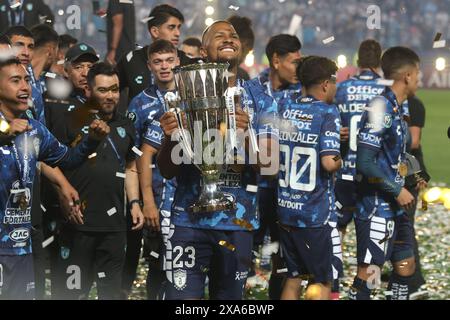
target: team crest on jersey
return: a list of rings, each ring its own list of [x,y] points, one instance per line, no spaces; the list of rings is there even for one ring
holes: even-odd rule
[[[32,111],[29,109],[25,111],[25,113],[28,119],[34,119]]]
[[[116,128],[117,130],[118,135],[122,138],[125,138],[126,134],[126,132],[124,128],[122,127],[118,127]]]
[[[136,121],[137,117],[136,113],[132,112],[127,112],[127,118],[133,122],[134,123]]]
[[[60,250],[61,258],[65,260],[69,258],[70,253],[70,249],[66,247],[64,247],[62,246]]]
[[[391,115],[389,114],[385,114],[384,117],[383,126],[386,128],[390,128],[392,125],[393,120]]]
[[[26,7],[28,11],[32,11],[33,9],[33,4],[32,3],[28,3]]]
[[[4,5],[2,5],[0,10],[3,12],[7,11],[6,10],[6,6]]]
[[[187,287],[186,286],[187,278],[187,274],[186,270],[179,269],[173,272],[173,282],[176,289],[181,291],[182,290]]]

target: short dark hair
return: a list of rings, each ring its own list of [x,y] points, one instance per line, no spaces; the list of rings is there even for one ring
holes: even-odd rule
[[[118,76],[118,73],[115,67],[110,64],[106,62],[98,62],[93,65],[90,69],[87,76],[87,80],[89,87],[93,87],[94,86],[95,78],[96,76],[101,75],[111,76],[116,75]]]
[[[322,82],[331,78],[331,76],[336,74],[338,68],[335,62],[325,57],[315,56],[309,56],[303,58],[297,68],[297,76],[302,86],[307,89]]]
[[[0,37],[0,44],[6,44],[11,46],[12,44],[8,36],[4,34],[1,34]]]
[[[64,35],[59,35],[58,40],[58,45],[59,49],[66,49],[70,48],[70,46],[75,44],[79,41],[77,39],[72,36],[68,34],[62,34]]]
[[[35,47],[38,48],[43,46],[48,43],[58,43],[59,41],[59,37],[56,31],[50,26],[46,24],[38,24],[40,25],[33,26],[30,31],[31,31],[35,43]]]
[[[14,36],[21,36],[29,38],[33,38],[33,35],[29,29],[24,26],[20,25],[16,26],[13,26],[7,29],[4,33],[7,36],[11,39]]]
[[[237,16],[239,15],[233,15],[227,19],[233,26],[235,30],[238,34],[241,41],[242,42],[246,42],[249,46],[251,50],[254,46],[255,36],[252,27],[252,20],[247,17]]]
[[[272,65],[272,60],[275,53],[279,56],[284,56],[290,53],[298,52],[301,48],[301,43],[298,37],[292,35],[286,34],[279,34],[271,37],[266,47],[266,54],[269,60],[270,65]]]
[[[148,18],[151,18],[147,23],[148,30],[155,26],[158,27],[165,23],[169,20],[170,17],[174,17],[178,19],[183,23],[184,21],[184,17],[180,11],[174,7],[170,5],[166,4],[162,4],[153,8],[149,14]]]
[[[358,51],[358,59],[357,63],[360,68],[379,68],[381,61],[381,57],[382,51],[380,43],[373,39],[363,40],[360,45]]]
[[[12,57],[10,58],[5,60],[1,60],[0,58],[0,70],[5,67],[11,65],[22,65],[20,61],[17,57]]]
[[[170,41],[162,39],[159,39],[155,41],[149,46],[147,52],[149,58],[151,54],[157,53],[177,53],[177,50],[175,46]]]
[[[385,51],[381,59],[381,65],[385,78],[390,79],[402,68],[406,66],[414,66],[420,62],[420,58],[414,51],[410,49],[405,47],[398,46],[396,47],[392,47]]]
[[[201,39],[199,39],[195,37],[188,37],[190,38],[186,38],[183,42],[183,44],[188,45],[186,46],[191,46],[201,48],[202,44],[200,40]]]

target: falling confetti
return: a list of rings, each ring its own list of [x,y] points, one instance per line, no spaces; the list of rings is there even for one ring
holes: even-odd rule
[[[385,79],[378,79],[377,82],[378,85],[391,86],[393,85],[394,81],[395,80]]]
[[[159,257],[159,253],[152,251],[151,250],[150,256],[155,257],[153,258],[158,259]]]
[[[105,272],[99,272],[98,275],[99,278],[105,278],[106,276]]]
[[[154,19],[154,16],[150,16],[142,19],[141,20],[142,23],[146,23],[151,20]]]
[[[42,243],[42,248],[45,248],[54,241],[54,236],[52,236],[50,237],[44,241]]]
[[[236,247],[232,244],[231,244],[224,240],[220,240],[219,242],[219,246],[220,245],[230,250],[231,251],[235,251]]]
[[[140,157],[143,155],[143,152],[135,146],[132,148],[132,151]]]
[[[20,2],[18,2],[9,6],[11,7],[9,8],[14,9],[22,5],[22,3]]]
[[[323,40],[322,39],[323,44],[327,44],[333,42],[335,40],[334,36],[330,36],[332,37],[327,38]]]
[[[247,221],[242,219],[239,219],[235,218],[234,220],[233,218],[233,223],[237,225],[247,229],[247,230],[252,231],[253,229],[253,225]]]
[[[40,206],[42,211],[45,213],[47,211],[45,207],[41,204]]]
[[[440,41],[435,41],[433,44],[433,48],[442,48],[446,46],[446,40],[438,40]]]
[[[230,10],[235,10],[235,11],[239,10],[239,7],[231,5],[228,7]]]
[[[255,185],[249,185],[251,184],[247,185],[246,190],[248,192],[256,193],[258,189],[259,188]]]
[[[117,209],[114,207],[110,209],[107,211],[107,213],[110,217],[111,216],[115,214],[116,212],[117,214]]]
[[[93,153],[89,155],[88,158],[89,159],[95,158],[97,155],[97,153]]]
[[[125,173],[120,172],[116,172],[116,177],[122,178],[125,179],[126,175]]]

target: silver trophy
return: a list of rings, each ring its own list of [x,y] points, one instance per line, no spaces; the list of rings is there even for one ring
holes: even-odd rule
[[[220,173],[224,170],[227,156],[225,150],[212,149],[209,153],[207,148],[219,138],[222,146],[227,144],[231,136],[229,132],[235,122],[233,118],[234,112],[227,104],[225,95],[228,88],[228,64],[208,63],[199,63],[177,68],[175,72],[175,79],[178,95],[165,96],[166,104],[176,115],[179,127],[179,140],[184,151],[200,171],[202,178],[201,192],[199,198],[186,209],[189,213],[210,212],[235,209],[236,205],[231,197],[222,192],[219,187],[220,182]],[[209,136],[212,131],[220,134]]]

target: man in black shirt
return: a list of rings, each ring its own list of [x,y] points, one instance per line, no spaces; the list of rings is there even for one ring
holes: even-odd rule
[[[119,84],[118,75],[111,65],[102,62],[94,65],[89,72],[88,81],[91,97],[88,102],[72,112],[66,122],[67,141],[62,141],[69,145],[77,145],[86,133],[86,125],[95,117],[107,122],[111,129],[110,134],[101,143],[95,153],[91,154],[90,160],[77,169],[65,171],[66,176],[79,193],[83,215],[83,224],[66,228],[62,233],[64,239],[61,248],[61,264],[66,274],[66,292],[64,298],[75,299],[87,299],[93,280],[97,283],[98,299],[116,299],[120,298],[122,268],[125,260],[126,234],[126,217],[124,187],[128,198],[133,224],[133,230],[141,229],[143,225],[143,217],[140,204],[138,175],[136,167],[134,147],[135,129],[131,121],[117,113],[116,109],[119,99]]]
[[[119,0],[110,0],[108,4],[106,20],[107,20],[107,48],[108,52],[106,56],[106,61],[114,65],[128,52],[134,49],[136,40],[135,15],[135,10],[134,3],[131,1],[127,2]]]
[[[9,26],[23,25],[30,29],[32,26],[42,23],[53,25],[54,21],[54,15],[49,7],[41,0],[0,0],[0,30],[6,30]]]
[[[421,145],[421,133],[422,129],[425,125],[425,108],[421,100],[420,100],[415,96],[408,99],[408,103],[410,115],[409,129],[411,136],[411,144],[409,152],[412,155],[419,161],[421,170],[425,172],[427,171],[424,163]],[[421,269],[420,258],[418,248],[418,244],[415,235],[415,229],[414,231],[413,241],[416,266],[416,270],[412,277],[411,284],[411,288],[410,299],[418,298],[423,292],[419,292],[419,288],[426,282],[422,274]],[[414,207],[407,211],[407,212],[414,226],[415,214],[417,203],[418,191],[414,188],[409,190],[416,200]]]
[[[147,88],[151,84],[152,78],[151,73],[147,67],[147,54],[148,46],[132,51],[125,55],[119,62],[117,66],[120,78],[121,90],[127,90],[128,100],[121,107],[120,113],[124,113],[131,99]],[[177,48],[179,42],[182,24],[184,23],[184,18],[180,11],[169,5],[164,4],[155,7],[149,14],[147,25],[149,33],[153,41],[160,39],[171,41]],[[181,65],[185,65],[191,63],[191,59],[187,57],[183,51],[177,50]]]

